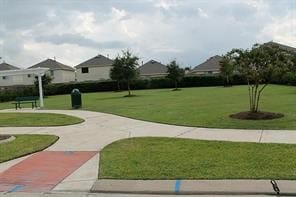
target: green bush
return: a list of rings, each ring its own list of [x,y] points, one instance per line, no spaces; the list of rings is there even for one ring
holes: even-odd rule
[[[12,87],[0,90],[0,102],[10,101],[15,100],[16,97],[27,96],[37,96],[38,94],[35,87],[33,86],[14,86],[16,87]]]

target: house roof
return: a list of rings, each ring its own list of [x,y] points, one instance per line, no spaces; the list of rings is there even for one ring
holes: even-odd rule
[[[0,64],[0,71],[9,70],[19,70],[20,68],[14,66],[6,63],[4,62]]]
[[[271,41],[264,44],[267,44],[277,46],[280,48],[282,48],[282,49],[294,52],[296,52],[296,48],[286,45]]]
[[[39,68],[37,67],[44,68],[49,68],[51,70],[65,70],[74,71],[74,68],[71,67],[63,64],[55,60],[50,59],[46,59],[48,60],[45,60],[30,67],[29,66],[29,70],[31,68]]]
[[[161,63],[154,60],[151,60],[147,62],[141,66],[139,68],[140,75],[145,75],[162,74],[166,74],[168,70],[166,66],[162,64]]]
[[[75,68],[88,67],[96,67],[107,66],[111,66],[113,64],[113,60],[110,59],[102,55],[98,55],[86,61],[81,63],[74,67],[77,67]]]
[[[198,65],[193,69],[189,72],[192,73],[202,71],[215,71],[220,70],[220,62],[222,59],[222,57],[218,55],[214,55],[216,56],[211,57],[204,62]]]

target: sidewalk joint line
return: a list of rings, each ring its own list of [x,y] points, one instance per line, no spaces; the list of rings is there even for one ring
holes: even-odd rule
[[[259,137],[259,142],[260,144],[263,137],[264,130],[261,130],[260,139]]]

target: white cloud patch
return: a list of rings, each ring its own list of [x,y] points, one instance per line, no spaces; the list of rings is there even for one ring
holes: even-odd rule
[[[177,1],[173,0],[156,0],[155,5],[155,7],[164,9],[165,10],[169,10],[170,8],[178,6],[178,5]]]
[[[111,16],[112,19],[115,20],[120,20],[118,21],[122,20],[126,20],[130,18],[130,17],[127,12],[123,9],[121,9],[121,10],[114,7],[112,7]]]
[[[198,12],[200,16],[204,18],[208,18],[209,17],[207,13],[201,8],[198,8]]]
[[[285,44],[295,47],[296,47],[296,22],[295,13],[289,13],[283,17],[275,18],[276,17],[271,18],[271,22],[264,27],[258,37],[259,40],[262,41],[271,40]]]

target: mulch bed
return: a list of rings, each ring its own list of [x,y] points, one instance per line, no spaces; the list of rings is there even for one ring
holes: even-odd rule
[[[5,140],[11,137],[10,135],[0,135],[0,141],[3,140]]]
[[[259,111],[261,112],[253,112],[248,111],[244,112],[240,112],[235,114],[231,114],[230,117],[232,118],[246,120],[268,120],[280,118],[284,117],[284,114],[279,113],[267,112]]]

